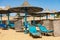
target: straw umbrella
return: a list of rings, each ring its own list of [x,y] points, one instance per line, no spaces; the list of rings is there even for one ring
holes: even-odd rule
[[[46,14],[46,19],[48,19],[48,15],[51,15],[49,14],[50,10],[47,8],[42,12]]]
[[[55,17],[60,17],[60,10],[59,12],[56,12],[54,13],[58,15]]]
[[[1,21],[0,19],[1,25],[2,23],[2,14],[0,12]],[[3,9],[1,8],[0,8],[1,11]]]
[[[29,13],[35,12],[39,12],[43,10],[43,8],[39,7],[31,6],[26,0],[20,7],[16,7],[12,8],[9,9],[10,12],[14,12],[25,13],[25,23],[27,23],[27,20],[26,15]],[[24,29],[27,30],[27,28]]]
[[[46,16],[46,14],[40,13],[39,14],[35,13],[31,13],[29,14],[33,16],[33,25],[35,25],[35,17],[40,17]],[[40,19],[41,19],[42,18],[40,18]]]
[[[50,12],[54,13],[54,20],[56,16],[56,12],[55,14],[56,10],[54,9]]]
[[[26,16],[28,13],[37,12],[44,10],[41,8],[39,7],[30,6],[30,4],[26,1],[20,7],[11,8],[9,9],[10,12],[20,12],[20,13],[25,13],[25,18],[26,18]],[[25,20],[26,20],[26,19]]]
[[[53,14],[55,14],[55,12],[51,12],[43,11],[41,12],[39,12],[35,13],[39,15],[40,14],[45,14],[46,18],[46,21],[48,19],[48,15]]]
[[[10,20],[9,18],[10,14],[7,13],[11,13],[7,10],[11,7],[9,5],[4,8],[4,9],[8,11],[4,13],[6,13],[6,16],[8,16],[7,25],[9,30],[10,27],[9,24]]]
[[[25,25],[24,22],[22,24],[22,18],[26,17],[23,15],[22,17],[20,14],[20,16],[17,14],[19,17],[13,19],[17,19],[16,26],[15,27],[16,31],[18,31],[22,32],[23,30],[23,25]],[[26,16],[29,17],[29,15]]]
[[[0,8],[0,12],[1,16],[0,14],[1,18],[1,25],[2,23],[2,14],[6,14],[7,13],[7,9],[4,9]]]
[[[9,10],[10,6],[6,6],[5,9],[7,9],[7,10],[6,14],[7,12],[6,16],[8,16],[8,19],[7,24],[9,24],[9,18],[10,14],[7,13],[9,13],[8,8]]]

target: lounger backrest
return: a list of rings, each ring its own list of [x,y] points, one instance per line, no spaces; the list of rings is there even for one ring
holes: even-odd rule
[[[46,27],[41,25],[40,23],[40,25],[38,24],[39,29],[42,31],[47,31],[47,28]]]
[[[35,26],[30,26],[29,28],[29,32],[34,33],[38,32],[37,31]]]
[[[7,26],[4,24],[0,24],[0,27],[5,28]]]
[[[12,27],[14,27],[16,25],[14,24],[8,24]]]

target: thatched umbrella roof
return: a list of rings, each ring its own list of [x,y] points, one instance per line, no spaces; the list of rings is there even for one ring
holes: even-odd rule
[[[42,17],[47,15],[45,14],[53,14],[57,12],[54,10],[51,11],[48,9],[43,10],[45,11],[39,12],[30,13],[30,15],[38,17]]]
[[[59,14],[60,14],[60,10],[59,12],[55,12]]]
[[[17,12],[21,13],[25,13],[25,10],[27,10],[28,13],[37,12],[39,12],[43,10],[44,9],[40,7],[30,6],[30,4],[26,1],[19,7],[14,7],[9,9],[10,12],[15,12],[19,13]],[[26,8],[27,9],[25,9],[25,8]]]
[[[34,13],[30,13],[31,16],[40,17],[46,16],[46,14],[39,13],[41,14]]]
[[[3,8],[0,8],[0,12],[1,14],[5,14],[9,13],[8,8],[9,10],[10,6],[6,6],[3,10]]]
[[[0,13],[3,14],[7,14],[9,12],[6,10],[0,10]]]

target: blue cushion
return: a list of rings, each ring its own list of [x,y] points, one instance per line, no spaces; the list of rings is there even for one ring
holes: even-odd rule
[[[6,25],[4,24],[0,24],[0,27],[5,28],[6,28]]]
[[[13,28],[15,25],[16,24],[8,24]]]
[[[47,28],[46,27],[41,25],[42,24],[38,24],[38,26],[41,32],[49,33],[54,31],[52,30],[47,30]]]
[[[36,29],[36,27],[34,26],[30,26],[29,28],[29,32],[34,36],[39,36],[40,34]]]
[[[32,33],[36,33],[37,31],[35,26],[31,26],[30,28],[29,26],[29,31]]]

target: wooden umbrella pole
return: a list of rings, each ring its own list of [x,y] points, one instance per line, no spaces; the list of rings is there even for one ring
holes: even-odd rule
[[[25,19],[24,19],[26,27],[25,25],[25,34],[27,34],[28,33],[27,28],[27,8],[26,7],[24,8],[25,12]]]
[[[25,22],[27,22],[27,8],[25,8]]]
[[[54,21],[55,19],[55,13],[54,15]]]
[[[33,16],[33,25],[35,25],[35,16]]]
[[[48,18],[48,14],[46,14],[46,21]]]
[[[1,14],[1,25],[2,23],[2,12]]]
[[[41,20],[41,14],[39,19]]]
[[[9,13],[7,14],[8,18],[7,24],[8,26],[8,30],[10,28],[9,23],[10,22],[9,17]]]

